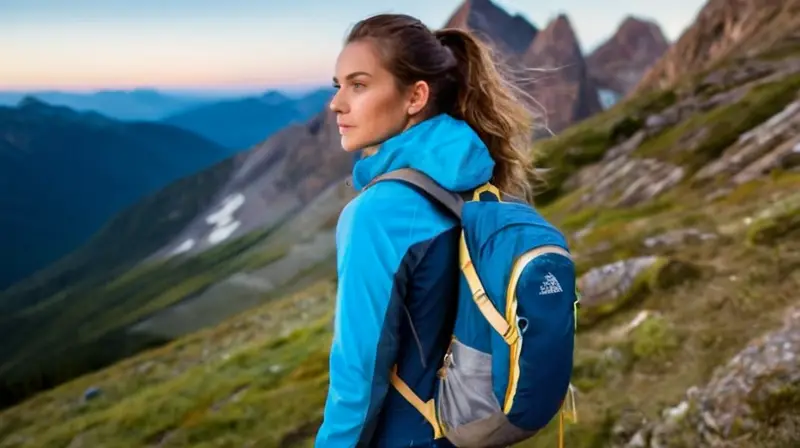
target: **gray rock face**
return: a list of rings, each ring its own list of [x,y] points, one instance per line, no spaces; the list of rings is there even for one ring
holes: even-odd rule
[[[622,156],[602,165],[598,165],[592,170],[585,170],[582,175],[582,183],[587,186],[580,199],[580,204],[603,204],[609,207],[630,207],[652,199],[676,185],[684,178],[685,174],[684,168],[652,158],[632,158]]]
[[[707,180],[723,174],[730,176],[732,183],[737,185],[747,182],[763,175],[776,168],[790,165],[789,160],[792,156],[800,152],[800,98],[790,104],[780,112],[765,122],[742,135],[735,144],[728,148],[722,156],[706,166],[696,173],[694,178],[698,180]]]

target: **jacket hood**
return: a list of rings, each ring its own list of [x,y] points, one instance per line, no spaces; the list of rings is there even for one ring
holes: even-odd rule
[[[391,171],[402,168],[412,168],[422,172],[432,178],[445,188],[452,191],[463,191],[475,188],[491,180],[494,167],[494,162],[486,146],[480,139],[476,132],[464,121],[445,114],[440,114],[424,121],[385,141],[373,155],[356,160],[353,167],[353,185],[358,192],[376,177]]]

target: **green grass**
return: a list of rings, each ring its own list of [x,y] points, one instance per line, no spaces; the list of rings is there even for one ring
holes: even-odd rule
[[[66,446],[78,433],[85,444],[108,446],[139,446],[164,440],[165,446],[240,446],[247,441],[260,446],[277,446],[303,429],[304,424],[319,421],[327,376],[327,350],[330,340],[332,285],[323,281],[295,296],[291,296],[242,315],[213,329],[200,332],[153,351],[144,353],[98,373],[87,376],[32,399],[0,418],[0,447],[17,446],[14,441],[32,438],[24,446],[43,447]],[[103,394],[88,402],[81,402],[82,391],[91,386],[99,387]],[[50,412],[49,418],[43,418],[42,412]]]
[[[335,284],[325,280],[308,288],[235,317],[214,328],[204,330],[57,387],[0,414],[0,447],[29,446],[66,446],[78,436],[84,443],[108,446],[140,446],[159,443],[168,447],[197,446],[309,446],[319,424],[326,390],[327,358]],[[579,386],[579,423],[567,425],[566,444],[570,447],[606,446],[614,419],[631,406],[655,419],[664,407],[675,405],[688,387],[704,383],[714,368],[724,362],[752,338],[774,327],[799,288],[800,242],[793,239],[777,240],[773,246],[749,248],[745,243],[748,226],[730,232],[730,239],[715,240],[704,245],[675,248],[678,257],[694,261],[704,269],[701,278],[649,292],[635,307],[621,310],[590,327],[579,327],[574,383]],[[624,219],[607,217],[598,229],[615,228],[619,244],[635,245],[644,233],[633,230],[665,226],[694,209],[713,228],[757,214],[763,205],[759,197],[789,198],[800,185],[799,176],[787,174],[742,187],[736,209],[723,200],[698,208],[700,197],[686,197],[682,207],[659,208]],[[613,337],[615,329],[631,320],[641,308],[657,312],[659,317],[648,321],[627,337]],[[557,429],[555,420],[536,438],[519,446],[536,447],[555,446]],[[92,385],[103,391],[96,399],[82,403],[81,394]],[[621,360],[607,360],[602,354],[609,348],[620,350]],[[766,403],[767,411],[778,406]]]

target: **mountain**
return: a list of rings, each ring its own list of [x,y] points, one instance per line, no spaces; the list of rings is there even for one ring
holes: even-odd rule
[[[545,128],[541,135],[547,135],[550,131],[558,133],[570,125],[596,114],[602,110],[596,86],[591,79],[577,38],[569,20],[565,15],[560,15],[538,34],[523,56],[523,64],[527,67],[542,69],[543,73],[536,73],[533,80],[525,84],[528,93],[537,101]]]
[[[114,214],[181,177],[192,174],[229,156],[230,151],[186,131],[166,125],[144,122],[120,122],[92,112],[78,112],[65,107],[49,105],[28,97],[15,108],[0,107],[0,202],[3,208],[0,218],[0,234],[10,236],[0,240],[0,291],[80,246]]]
[[[492,45],[499,53],[500,57],[513,61],[515,57],[523,54],[531,44],[538,33],[538,29],[526,19],[518,14],[513,16],[489,0],[465,0],[456,10],[445,23],[444,28],[454,28],[469,29],[477,35],[484,41]]]
[[[800,0],[711,0],[701,9],[693,23],[667,52],[646,74],[634,90],[636,93],[672,87],[677,80],[682,79],[689,73],[695,73],[712,68],[714,61],[729,57],[749,58],[752,54],[769,52],[780,58],[786,52],[791,53],[798,48],[800,21],[797,11],[800,6]]]
[[[74,93],[53,91],[17,92],[0,92],[0,104],[9,106],[17,103],[25,97],[34,97],[45,103],[65,107],[84,112],[96,112],[109,117],[121,120],[143,120],[148,121],[159,120],[164,117],[215,100],[198,97],[169,95],[150,89],[134,89],[129,91],[109,90],[90,93]]]
[[[278,92],[269,92],[259,97],[248,97],[204,104],[164,118],[163,122],[192,131],[226,147],[239,150],[246,149],[264,140],[276,131],[294,123],[301,123],[310,118],[326,105],[334,93],[332,89],[320,89],[298,98],[290,98]]]
[[[639,19],[631,16],[624,19],[614,34],[585,58],[589,74],[598,89],[608,91],[616,98],[622,97],[635,87],[647,69],[661,57],[670,46],[657,23],[651,21]]]

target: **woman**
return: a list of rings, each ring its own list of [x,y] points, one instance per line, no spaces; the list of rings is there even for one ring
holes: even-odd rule
[[[363,192],[342,211],[337,228],[338,299],[330,358],[330,386],[316,447],[380,446],[384,447],[447,446],[445,439],[434,440],[433,428],[389,383],[392,367],[398,365],[397,373],[423,401],[433,398],[437,373],[452,333],[454,303],[459,272],[456,264],[459,234],[456,221],[415,190],[397,182],[382,182]],[[329,106],[336,112],[343,150],[362,153],[353,170],[353,186],[360,191],[375,177],[398,168],[412,168],[424,172],[448,190],[459,192],[473,189],[489,181],[509,194],[529,199],[528,185],[533,173],[528,156],[532,120],[495,67],[488,48],[466,31],[451,29],[432,32],[418,20],[405,15],[377,15],[356,24],[337,60],[334,82],[338,90]]]

